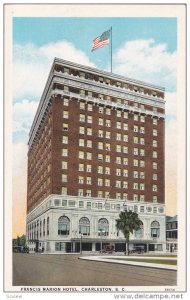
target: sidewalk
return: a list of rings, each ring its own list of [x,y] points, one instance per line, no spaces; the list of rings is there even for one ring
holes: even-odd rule
[[[155,268],[169,270],[173,270],[177,271],[177,266],[175,265],[158,264],[152,263],[141,262],[133,261],[129,261],[124,259],[127,257],[121,256],[87,256],[83,257],[79,257],[79,259],[94,261],[104,262],[108,263],[112,263],[128,265],[132,265],[142,267]],[[155,256],[154,259],[165,260],[176,260],[176,258],[168,258],[164,257],[164,258]],[[142,259],[142,257],[136,256],[131,256],[126,258],[133,259],[137,259],[135,260]],[[147,255],[146,259],[153,259],[153,257],[148,257]],[[123,260],[117,260],[118,258]]]

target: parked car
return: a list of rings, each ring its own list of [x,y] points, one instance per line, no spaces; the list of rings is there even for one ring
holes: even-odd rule
[[[142,247],[140,246],[136,246],[138,247],[134,247],[134,248],[129,250],[129,253],[133,254],[131,253],[136,253],[141,254],[145,252],[145,250],[143,246]]]

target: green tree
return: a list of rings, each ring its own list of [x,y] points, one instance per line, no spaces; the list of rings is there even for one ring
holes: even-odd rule
[[[129,256],[129,248],[130,234],[133,234],[133,231],[139,230],[142,224],[142,221],[139,219],[138,214],[131,211],[121,211],[119,215],[119,219],[116,219],[116,228],[122,232],[126,240],[127,248],[127,252]]]

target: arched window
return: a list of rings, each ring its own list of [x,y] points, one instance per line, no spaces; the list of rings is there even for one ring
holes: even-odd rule
[[[70,226],[70,222],[69,218],[65,216],[61,216],[58,220],[58,235],[69,235]]]
[[[88,218],[84,217],[82,217],[79,221],[79,234],[86,235],[90,235],[90,222]]]
[[[47,217],[47,235],[49,235],[49,217]]]
[[[159,222],[155,221],[154,220],[151,224],[151,237],[156,238],[158,238],[160,235],[160,226]]]
[[[103,218],[99,220],[98,223],[98,235],[101,236],[108,236],[109,234],[109,223],[107,219],[105,218]]]
[[[141,227],[139,229],[135,231],[135,238],[140,239],[138,238],[143,238],[144,234],[144,228],[143,224],[139,226]]]

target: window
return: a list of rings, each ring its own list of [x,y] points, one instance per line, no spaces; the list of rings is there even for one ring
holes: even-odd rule
[[[153,180],[157,180],[157,174],[154,173],[153,176]]]
[[[134,159],[133,162],[133,166],[138,166],[138,160]]]
[[[123,153],[128,153],[128,147],[124,146],[123,147]]]
[[[78,192],[78,196],[83,196],[84,192],[83,193],[83,189],[79,189]],[[79,201],[79,208],[80,206],[80,202],[82,201]]]
[[[98,154],[98,160],[101,161],[103,160],[103,154]]]
[[[140,206],[140,213],[144,213],[144,206]]]
[[[138,155],[138,148],[134,148],[133,153],[135,154],[133,155]]]
[[[144,231],[143,224],[141,224],[139,229],[135,231],[135,238],[139,239],[143,238],[144,234]]]
[[[62,182],[67,182],[67,175],[66,174],[62,174]]]
[[[108,155],[106,155],[106,159],[105,160],[106,162],[110,162],[110,156]]]
[[[69,92],[69,87],[68,86],[64,86],[64,90],[65,92]]]
[[[79,151],[79,157],[80,159],[84,159],[84,152],[83,151]]]
[[[85,122],[85,115],[84,114],[80,114],[79,119],[80,122]]]
[[[140,127],[140,133],[143,134],[145,133],[145,131],[144,127]]]
[[[88,171],[86,172],[91,172],[92,170],[92,166],[91,165],[87,165],[86,170]]]
[[[144,138],[140,138],[140,144],[144,145],[145,143],[145,142]]]
[[[84,148],[84,139],[79,139],[79,146],[83,146]]]
[[[110,144],[108,143],[106,143],[106,150],[110,151]]]
[[[98,209],[102,209],[102,203],[98,203]]]
[[[68,131],[68,124],[64,123],[63,124],[63,129],[64,131]]]
[[[124,142],[128,142],[128,135],[123,135],[123,140]]]
[[[138,183],[133,183],[133,189],[138,189]]]
[[[140,183],[140,190],[144,190],[145,188],[144,184],[142,183]]]
[[[103,142],[98,142],[98,149],[101,149],[102,151],[103,147]]]
[[[98,198],[103,198],[103,192],[102,191],[98,191]]]
[[[140,149],[140,156],[145,156],[145,150],[144,149]]]
[[[110,173],[110,168],[108,167],[106,167],[105,171],[106,172],[104,173],[109,175]]]
[[[110,181],[111,180],[107,179],[105,181],[105,186],[110,186]]]
[[[86,156],[87,160],[92,160],[92,153],[88,152],[87,153],[87,158]]]
[[[144,172],[140,172],[140,178],[143,179],[145,178],[145,176]]]
[[[123,158],[123,163],[124,165],[128,165],[128,158]]]
[[[123,188],[128,188],[128,182],[127,181],[123,181]]]
[[[103,107],[99,107],[99,113],[103,113],[104,112],[104,108]]]
[[[157,163],[155,162],[153,162],[153,169],[157,169]]]
[[[116,140],[121,141],[121,135],[122,134],[118,133],[116,135]]]
[[[157,136],[157,130],[155,129],[153,129],[153,136]]]
[[[98,130],[98,137],[103,137],[103,131],[102,130]]]
[[[134,201],[138,201],[138,196],[139,195],[135,194],[134,193],[133,198]]]
[[[158,238],[160,235],[160,226],[159,222],[155,221],[154,220],[151,224],[151,237],[156,238]]]
[[[88,218],[84,217],[80,219],[79,222],[79,234],[86,235],[90,235],[90,222]]]
[[[123,199],[126,200],[128,199],[128,194],[127,193],[123,193]]]
[[[116,193],[116,199],[121,199],[121,193]]]
[[[153,147],[157,147],[157,141],[155,140],[153,140]]]
[[[88,104],[88,105],[87,107],[88,111],[92,111],[93,109],[93,108],[92,104]]]
[[[152,187],[152,191],[157,192],[157,185],[153,185]]]
[[[91,128],[87,128],[87,135],[92,135],[92,129]]]
[[[116,124],[116,128],[119,129],[121,129],[121,122],[117,122]]]
[[[153,207],[153,213],[157,213],[157,207]]]
[[[87,177],[86,182],[86,184],[91,185],[92,184],[91,177]]]
[[[110,139],[110,137],[111,133],[107,131],[106,132],[106,138],[109,139]]]
[[[111,125],[111,121],[110,120],[106,120],[106,127],[110,127]]]
[[[81,126],[79,128],[79,132],[80,134],[84,134],[85,132],[85,128]]]
[[[87,116],[87,123],[92,123],[92,116]]]
[[[58,235],[69,235],[70,227],[70,222],[69,218],[65,216],[61,216],[58,220]]]
[[[157,158],[157,151],[153,151],[153,158]]]
[[[103,174],[103,167],[102,166],[98,166],[98,172],[99,174]]]
[[[69,113],[68,115],[68,111],[63,111],[63,118],[68,119]]]
[[[121,181],[117,180],[116,182],[116,186],[117,188],[121,188]]]
[[[87,140],[87,146],[88,148],[92,148],[92,141],[91,140]]]
[[[121,169],[116,169],[116,174],[117,176],[121,176]]]
[[[123,118],[124,117],[126,119],[128,119],[128,112],[124,112]]]
[[[85,109],[85,103],[84,102],[80,102],[80,109]]]
[[[128,130],[128,124],[124,123],[123,125],[123,129],[126,130]]]
[[[136,178],[138,178],[138,171],[134,171],[133,173],[133,177]]]
[[[83,208],[84,206],[84,202],[83,201],[79,201],[79,208]]]
[[[140,167],[145,167],[145,161],[141,160],[140,161]]]
[[[136,145],[138,142],[138,137],[134,137],[133,140],[133,141]]]
[[[138,115],[136,114],[134,114],[134,121],[138,121]]]
[[[117,117],[121,117],[121,111],[119,110],[117,110]]]
[[[80,89],[82,90],[80,90],[80,95],[84,96],[85,94],[85,90]]]
[[[140,120],[141,122],[145,122],[145,116],[142,116],[141,114]],[[142,104],[141,106],[141,109],[144,109],[144,104],[142,108]]]
[[[98,124],[102,126],[103,124],[103,119],[101,118],[99,118],[99,120]]]
[[[98,186],[102,186],[103,184],[103,179],[102,178],[98,178]]]
[[[157,203],[157,196],[153,196],[153,203]]]
[[[155,118],[153,118],[153,125],[157,125],[158,124],[158,120]]]
[[[121,157],[116,157],[116,164],[121,164]]]
[[[128,170],[124,169],[123,171],[123,175],[124,177],[128,177]]]
[[[106,109],[106,113],[107,115],[111,115],[111,109],[107,108]],[[110,98],[109,99],[110,101]],[[107,98],[107,100],[108,100],[108,99]]]
[[[79,184],[83,184],[84,182],[84,177],[80,176],[79,176],[78,180]]]
[[[68,144],[68,136],[63,136],[62,139],[62,143],[64,144]]]
[[[138,132],[138,126],[134,125],[134,132]]]
[[[69,99],[66,99],[66,97],[63,101],[64,106],[68,106],[69,104]]]
[[[105,218],[101,218],[103,219],[99,219],[98,224],[98,235],[101,236],[108,236],[109,234],[109,224],[107,219]]]
[[[66,157],[67,155],[68,157],[68,149],[62,149],[62,156]]]
[[[84,171],[84,164],[79,164],[79,171]]]
[[[91,190],[87,190],[86,192],[86,196],[92,197],[91,196]],[[87,209],[91,209],[91,202],[87,202]]]
[[[121,152],[121,145],[116,145],[116,152]]]
[[[67,169],[67,162],[63,161],[62,162],[62,169]]]

